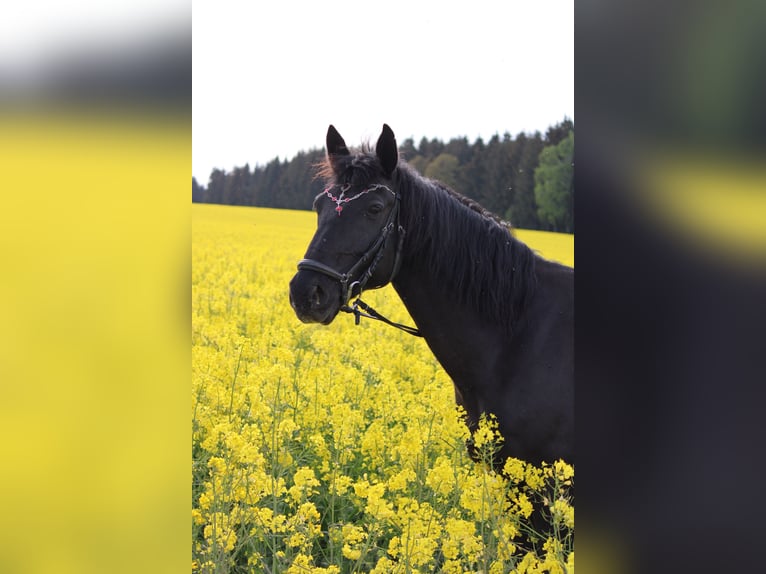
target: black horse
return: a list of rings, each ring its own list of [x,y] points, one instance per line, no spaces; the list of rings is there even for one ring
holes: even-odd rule
[[[366,146],[352,154],[333,125],[327,131],[327,159],[319,174],[327,179],[327,187],[313,202],[318,215],[318,228],[290,284],[290,301],[300,321],[329,324],[341,310],[350,311],[348,299],[361,295],[362,290],[392,284],[435,356],[453,380],[457,402],[465,408],[468,426],[474,431],[482,414],[494,413],[504,440],[498,460],[511,456],[536,464],[562,459],[574,464],[573,269],[543,259],[514,237],[504,221],[437,181],[425,179],[399,159],[393,131],[385,124],[374,151]]]

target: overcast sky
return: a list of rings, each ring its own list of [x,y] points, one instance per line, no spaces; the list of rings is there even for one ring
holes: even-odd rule
[[[543,130],[567,117],[574,119],[574,93],[573,0],[519,0],[458,2],[389,0],[381,2],[245,2],[221,0],[193,3],[193,175],[204,185],[214,167],[228,170],[246,163],[263,165],[275,157],[287,160],[303,149],[322,148],[328,124],[334,124],[349,145],[358,145],[362,139],[376,139],[384,122],[390,125],[400,142],[408,137],[448,139],[459,136],[489,138],[495,133]]]
[[[238,0],[134,0],[116,3],[97,0],[27,0],[8,4],[0,21],[0,72],[12,71],[15,79],[33,76],[40,63],[80,43],[96,46],[95,51],[118,54],[171,26],[187,25],[191,5],[193,38],[193,175],[205,185],[213,168],[228,170],[245,164],[264,165],[276,156],[287,160],[301,150],[323,147],[328,124],[334,124],[350,145],[377,138],[383,123],[389,123],[400,142],[408,137],[449,139],[458,136],[490,138],[494,134],[542,131],[566,117],[574,119],[573,0],[475,0],[464,2],[383,0],[379,2],[288,0],[261,2]]]

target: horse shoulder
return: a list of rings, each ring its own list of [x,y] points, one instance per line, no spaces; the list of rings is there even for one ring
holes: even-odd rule
[[[502,405],[505,432],[513,444],[515,438],[525,437],[518,446],[530,454],[549,450],[571,458],[574,414],[573,273],[571,269],[541,260],[538,266],[538,284],[535,294],[524,311],[520,329],[511,339],[508,350],[496,368],[498,375],[502,373],[503,388],[498,397],[498,404]]]

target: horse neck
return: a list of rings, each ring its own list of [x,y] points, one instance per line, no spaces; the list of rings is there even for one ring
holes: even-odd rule
[[[448,333],[455,333],[460,332],[450,327],[465,320],[466,312],[464,304],[458,301],[454,294],[449,292],[438,278],[429,273],[424,267],[413,265],[411,261],[405,260],[402,264],[397,277],[392,284],[413,319],[424,336],[428,341],[441,337]]]
[[[473,372],[482,367],[471,362],[488,361],[487,349],[497,349],[505,347],[497,343],[511,337],[508,307],[503,311],[493,314],[478,308],[476,298],[466,294],[464,288],[475,278],[469,273],[457,274],[450,285],[442,277],[453,263],[444,255],[451,253],[465,253],[466,236],[449,231],[449,221],[440,226],[436,225],[429,230],[435,234],[428,238],[422,233],[407,233],[401,267],[392,284],[434,354],[456,383],[463,378],[460,374]],[[412,226],[420,217],[409,217],[407,223]],[[494,265],[488,259],[483,265]],[[487,293],[487,298],[498,293]],[[504,296],[510,297],[510,293],[505,291]],[[473,233],[482,233],[478,228]]]
[[[527,246],[515,239],[507,228],[477,204],[448,190],[436,182],[425,180],[407,167],[401,174],[398,182],[402,196],[402,223],[406,232],[401,268],[393,284],[421,331],[444,332],[448,323],[464,323],[507,334],[517,325],[520,312],[536,289],[536,257]]]
[[[462,398],[456,400],[474,415],[487,407],[474,401],[485,392],[475,386],[483,381],[490,381],[491,377],[477,377],[475,373],[481,373],[498,359],[494,354],[507,346],[500,341],[509,335],[496,325],[492,325],[476,315],[475,311],[459,301],[442,283],[422,266],[415,265],[409,260],[403,262],[399,274],[392,284],[433,354],[452,380],[456,388],[456,398],[460,396],[475,402],[466,403]]]

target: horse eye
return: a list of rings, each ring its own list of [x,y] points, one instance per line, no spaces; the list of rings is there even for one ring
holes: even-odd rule
[[[368,207],[367,212],[370,215],[376,215],[382,211],[383,206],[377,203],[374,203]]]

